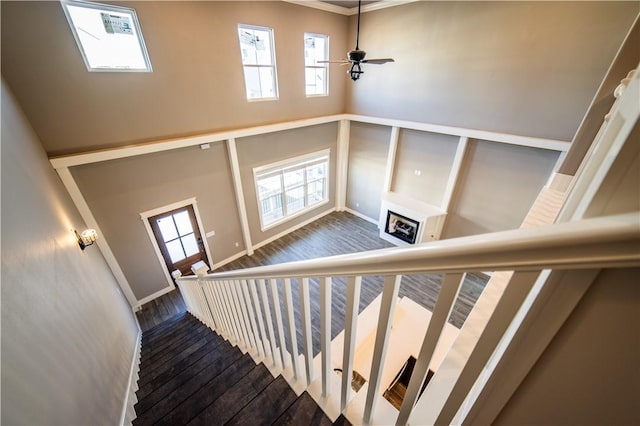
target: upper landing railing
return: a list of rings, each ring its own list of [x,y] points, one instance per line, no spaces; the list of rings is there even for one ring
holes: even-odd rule
[[[394,248],[217,273],[199,277],[183,277],[177,280],[190,312],[227,339],[265,364],[276,374],[281,372],[297,392],[307,389],[328,414],[350,411],[349,419],[359,418],[364,423],[422,424],[428,421],[413,411],[440,338],[464,278],[466,272],[507,270],[526,273],[538,280],[542,270],[570,270],[640,266],[640,216],[636,213],[604,217],[433,242],[408,248]],[[381,380],[402,274],[445,273],[442,284],[401,409],[389,415],[387,407],[376,412],[383,390]],[[361,283],[364,276],[384,276],[384,283],[370,371],[367,383],[360,392],[367,392],[364,404],[350,404],[354,396],[351,388]],[[342,378],[338,380],[331,366],[331,302],[332,280],[337,277],[347,277],[347,296],[342,364]],[[320,295],[320,363],[314,364],[311,343],[311,321],[309,293],[310,278],[318,279]],[[296,325],[292,295],[292,285],[295,280],[298,286],[300,323]],[[298,355],[297,332],[303,336],[303,356]],[[470,380],[463,391],[468,394],[476,380]],[[279,286],[284,296],[284,304],[280,303]]]

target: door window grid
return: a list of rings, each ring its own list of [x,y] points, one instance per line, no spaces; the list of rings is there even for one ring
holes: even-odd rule
[[[305,92],[307,96],[324,96],[328,95],[328,64],[319,64],[318,61],[326,61],[329,57],[329,49],[328,36],[319,34],[304,33],[304,40],[305,76]]]
[[[328,164],[329,156],[328,152],[314,154],[302,160],[296,159],[287,164],[276,167],[268,166],[253,170],[255,181],[262,228],[263,230],[304,212],[328,200]]]
[[[200,251],[191,224],[189,215],[187,211],[183,211],[178,213],[157,219],[157,223],[162,235],[166,247],[172,262],[175,263],[188,257],[196,254]]]
[[[246,92],[248,100],[258,100],[277,99],[278,95],[273,36],[273,30],[270,28],[244,25],[240,24],[238,28],[239,41],[243,68]]]

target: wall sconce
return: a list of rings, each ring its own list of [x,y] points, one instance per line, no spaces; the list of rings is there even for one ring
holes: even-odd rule
[[[93,229],[86,229],[80,234],[74,230],[79,246],[83,250],[88,246],[92,245],[96,241],[97,237],[97,232]]]

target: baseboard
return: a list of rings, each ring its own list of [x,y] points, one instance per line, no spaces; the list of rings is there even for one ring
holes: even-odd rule
[[[139,369],[141,350],[141,338],[142,332],[140,328],[138,328],[138,333],[136,339],[135,349],[130,368],[128,385],[124,400],[119,424],[122,426],[131,425],[136,416],[134,406],[137,401],[135,394],[137,387],[137,374]]]
[[[253,248],[254,251],[288,234],[309,224],[337,210],[334,206],[324,212],[300,223],[261,242],[254,245]]]
[[[218,268],[232,262],[233,261],[247,254],[247,250],[244,250],[223,260],[213,265],[209,270],[214,271]]]
[[[152,294],[142,299],[138,300],[139,305],[141,306],[149,302],[166,294],[175,289],[175,286],[168,286],[163,289]]]
[[[351,209],[347,207],[345,207],[345,211],[366,221],[376,225],[377,227],[378,225],[378,220],[374,219],[371,218],[361,213]]]

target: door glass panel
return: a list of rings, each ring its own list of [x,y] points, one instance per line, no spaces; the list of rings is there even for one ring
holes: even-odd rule
[[[185,258],[184,249],[183,251],[182,245],[179,239],[176,239],[165,244],[170,257],[172,262],[175,263]]]
[[[186,255],[188,257],[198,253],[199,251],[198,245],[195,237],[193,233],[192,233],[181,238],[182,244],[183,244]]]
[[[188,211],[183,211],[174,215],[173,216],[180,236],[192,233],[193,231]]]
[[[160,229],[163,238],[165,242],[172,240],[178,237],[178,236],[172,217],[168,216],[169,217],[164,217],[157,220],[157,223]]]

